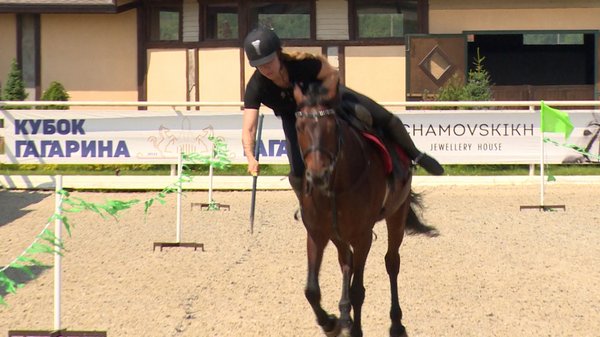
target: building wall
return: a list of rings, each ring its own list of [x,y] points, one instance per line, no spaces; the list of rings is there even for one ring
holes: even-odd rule
[[[215,49],[200,49],[198,52],[199,67],[198,71],[199,93],[200,101],[211,102],[238,102],[241,100],[240,95],[241,68],[240,59],[240,49],[236,48],[217,48]],[[239,111],[239,107],[234,108]]]
[[[70,95],[72,101],[136,101],[138,97],[137,90],[137,38],[136,11],[130,11],[120,14],[71,15],[67,14],[44,14],[41,18],[41,86],[43,91],[47,88],[50,82],[57,81],[63,84]]]
[[[429,0],[429,5],[430,9],[515,9],[548,8],[593,8],[598,7],[598,0],[511,0],[454,0],[450,1],[446,0]]]
[[[460,33],[474,30],[478,31],[489,30],[499,31],[530,30],[583,30],[600,29],[600,2],[593,3],[588,1],[565,1],[561,2],[551,1],[556,6],[552,7],[537,1],[538,8],[532,6],[537,4],[531,1],[519,2],[509,1],[511,4],[495,2],[497,8],[491,8],[485,5],[490,1],[484,1],[478,5],[467,6],[473,1],[456,1],[451,2],[439,0],[431,0],[429,21],[431,34],[454,33]],[[512,4],[514,8],[504,8]]]
[[[406,50],[404,46],[361,46],[359,47],[346,47],[345,51],[346,73],[346,85],[351,88],[366,95],[379,102],[390,102],[405,101],[406,93],[406,59],[405,54]]]
[[[45,90],[51,81],[58,81],[65,85],[73,100],[137,101],[137,15],[135,9],[119,14],[41,14],[41,90]],[[600,29],[600,3],[596,0],[504,0],[430,0],[429,30],[430,34],[454,34],[466,31],[566,30],[587,30]],[[245,58],[240,62],[241,50],[235,47],[227,48],[209,48],[197,50],[198,68],[190,68],[187,49],[152,49],[147,51],[147,100],[152,101],[178,101],[195,100],[196,90],[201,101],[239,101],[241,88],[248,80],[254,71]],[[406,89],[406,62],[404,46],[371,46],[342,46],[344,59],[339,61],[336,55],[329,55],[333,65],[344,64],[345,84],[379,101],[404,101]],[[316,2],[317,40],[348,40],[348,2],[344,0],[320,0]],[[16,15],[0,13],[0,82],[4,82],[12,59],[16,57]],[[198,41],[198,1],[184,0],[184,41]],[[321,54],[321,47],[286,47],[286,50],[299,50]],[[197,75],[198,88],[190,88],[187,83]],[[330,49],[335,50],[335,42]]]
[[[17,55],[16,46],[17,45],[16,38],[16,15],[12,14],[0,14],[0,84],[3,86],[7,79],[11,64],[13,59],[16,59]]]
[[[187,95],[187,50],[183,49],[149,49],[147,55],[147,61],[148,65],[147,76],[147,101],[186,101]],[[171,109],[167,107],[165,109]]]

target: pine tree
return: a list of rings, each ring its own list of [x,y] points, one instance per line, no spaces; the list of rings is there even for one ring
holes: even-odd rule
[[[65,89],[63,85],[59,82],[53,81],[48,88],[42,95],[41,100],[46,101],[68,101],[70,97],[68,93]],[[45,109],[52,109],[67,110],[69,106],[63,105],[50,105],[42,108]]]
[[[13,59],[8,77],[3,90],[2,99],[6,101],[25,101],[28,95],[25,91],[24,83],[21,71],[15,59]],[[19,109],[27,109],[30,107],[22,106],[12,106],[6,108]]]
[[[475,69],[469,71],[467,83],[465,87],[465,99],[471,101],[493,101],[493,95],[491,89],[490,76],[486,69],[483,66],[483,62],[486,58],[480,56],[478,48],[477,50],[477,55],[474,62]]]
[[[480,56],[479,49],[473,63],[475,67],[469,71],[467,80],[465,84],[463,84],[461,78],[455,74],[445,85],[441,87],[436,98],[437,101],[493,101],[493,95],[491,90],[490,75],[484,67],[483,64],[485,57]],[[464,109],[481,109],[481,107],[464,107]],[[456,107],[442,107],[439,109],[456,109]]]

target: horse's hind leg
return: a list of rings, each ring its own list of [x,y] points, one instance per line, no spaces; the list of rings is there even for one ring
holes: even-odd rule
[[[400,260],[399,249],[403,239],[406,219],[410,204],[407,200],[397,212],[386,219],[388,235],[388,249],[385,258],[386,269],[389,277],[391,294],[391,300],[390,317],[391,321],[390,334],[391,337],[399,337],[406,336],[406,328],[401,324],[402,316],[402,311],[399,303],[398,294],[398,286],[397,282],[400,266]]]
[[[307,235],[308,276],[305,291],[305,295],[315,314],[317,319],[317,322],[321,327],[327,336],[336,337],[339,332],[339,327],[337,318],[333,315],[329,315],[321,306],[321,293],[319,283],[319,273],[322,261],[324,249],[328,241],[322,239],[318,241],[314,240],[311,235]]]

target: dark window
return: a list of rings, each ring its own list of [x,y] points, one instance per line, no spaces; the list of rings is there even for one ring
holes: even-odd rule
[[[274,29],[280,38],[285,39],[309,39],[311,36],[311,7],[309,2],[257,2],[250,5],[250,29],[261,25]]]
[[[566,34],[560,33],[565,36],[580,37],[570,42],[561,42],[557,41],[558,34],[550,32],[548,33],[535,33],[539,37],[544,35],[543,40],[526,43],[528,34],[510,33],[503,33],[475,34],[473,40],[468,43],[468,60],[474,60],[478,52],[485,58],[483,65],[490,74],[492,83],[499,86],[507,86],[530,85],[536,86],[569,85],[592,85],[596,82],[594,77],[596,60],[595,51],[596,39],[594,33],[583,33],[575,32]],[[582,44],[578,43],[578,39],[582,39]],[[468,67],[472,68],[474,64],[470,63]]]
[[[181,41],[181,27],[182,23],[181,16],[182,9],[181,8],[181,4],[177,3],[171,4],[163,4],[157,5],[149,4],[149,18],[148,23],[149,27],[149,40],[157,42],[160,41]]]
[[[354,11],[355,32],[358,39],[389,38],[403,38],[406,34],[419,32],[419,0],[355,0]]]
[[[206,15],[205,22],[205,38],[208,39],[222,40],[239,39],[238,7],[237,4],[224,4],[220,3],[218,4],[210,4],[206,5],[205,10]]]

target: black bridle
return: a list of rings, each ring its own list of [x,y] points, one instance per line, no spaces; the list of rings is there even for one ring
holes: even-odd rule
[[[332,116],[335,118],[337,139],[337,147],[334,153],[330,150],[323,147],[319,144],[313,144],[302,152],[302,159],[305,160],[308,155],[313,152],[319,152],[324,154],[328,156],[333,166],[337,162],[339,151],[341,147],[342,143],[342,138],[340,132],[339,121],[336,115],[335,109],[328,109],[320,110],[312,112],[307,112],[297,111],[295,114],[297,118],[310,118],[317,119],[325,117]]]

